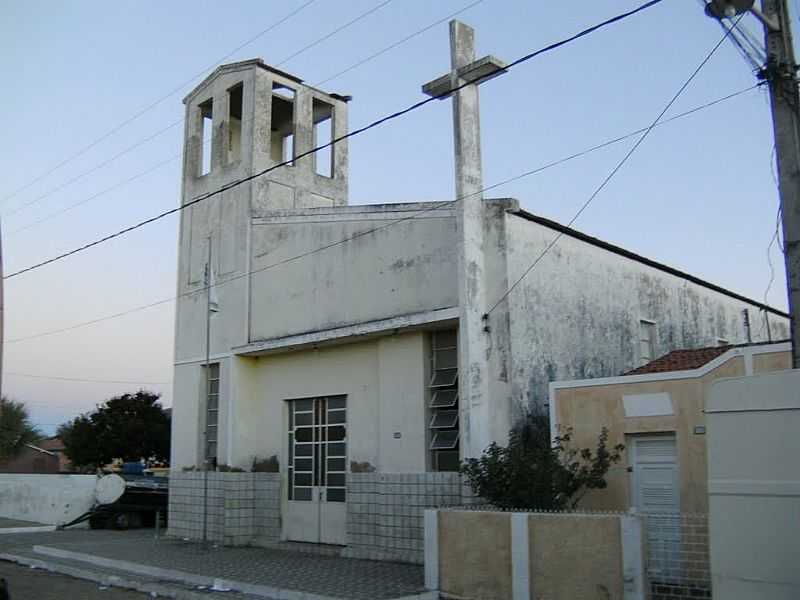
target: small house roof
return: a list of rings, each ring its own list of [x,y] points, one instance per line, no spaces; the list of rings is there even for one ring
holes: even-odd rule
[[[709,363],[732,348],[744,347],[755,345],[764,345],[764,343],[750,344],[745,343],[734,345],[730,344],[704,348],[674,350],[639,367],[623,374],[624,376],[677,371],[683,371],[697,369]],[[777,344],[781,342],[769,342]]]

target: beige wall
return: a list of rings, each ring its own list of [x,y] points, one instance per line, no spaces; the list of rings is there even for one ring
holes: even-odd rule
[[[528,569],[531,599],[564,600],[594,600],[621,599],[623,595],[623,556],[620,517],[616,515],[552,514],[529,513],[528,518]],[[504,512],[442,510],[438,514],[439,589],[446,596],[478,600],[510,600],[512,596],[512,581],[515,576],[512,566],[512,513]]]
[[[529,569],[531,584],[531,598],[564,599],[614,599],[623,597],[622,544],[619,517],[610,515],[554,515],[530,514],[529,519]]]
[[[705,427],[704,401],[710,385],[720,378],[745,375],[745,360],[743,356],[735,356],[704,375],[682,379],[658,380],[659,374],[654,374],[652,381],[617,382],[601,385],[592,385],[588,379],[585,386],[556,389],[554,395],[556,404],[555,417],[559,426],[573,428],[573,446],[595,448],[602,426],[610,430],[609,445],[630,443],[631,436],[661,433],[674,433],[676,440],[680,486],[680,511],[706,513],[708,509],[707,480],[706,435],[694,433],[696,426]],[[622,461],[612,468],[607,476],[608,488],[588,493],[579,506],[584,509],[625,510],[630,506],[630,454],[626,449]],[[660,393],[665,392],[671,396],[674,414],[670,416],[624,417],[623,395]],[[789,359],[787,351],[753,355],[753,370],[757,372],[784,368]]]
[[[511,513],[440,511],[438,517],[440,590],[447,595],[478,600],[505,600],[512,598],[511,563]]]

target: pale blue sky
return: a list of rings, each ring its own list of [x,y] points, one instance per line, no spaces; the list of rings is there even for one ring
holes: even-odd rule
[[[306,0],[211,2],[57,2],[1,0],[0,5],[0,68],[5,80],[0,106],[4,119],[0,197],[4,197],[92,141],[293,10]],[[760,300],[770,279],[766,250],[774,229],[778,196],[770,171],[772,132],[766,93],[759,89],[656,130],[576,224],[576,228]],[[486,186],[648,124],[722,35],[694,0],[667,0],[659,6],[551,54],[536,59],[481,87],[482,130]],[[140,173],[180,153],[183,126],[177,126],[95,172],[40,200],[42,195],[183,117],[181,99],[191,84],[70,163],[2,204],[5,268],[8,273],[176,205],[179,201],[180,161],[176,159],[61,216],[17,233],[12,232]],[[134,390],[136,385],[71,382],[23,377],[18,374],[150,382],[170,382],[174,305],[169,304],[53,336],[6,345],[4,392],[29,404],[35,420],[46,430],[114,394]],[[6,282],[6,340],[67,326],[175,295],[177,217],[171,217],[97,248]],[[353,204],[451,199],[453,194],[451,106],[443,101],[351,140],[350,200]],[[549,2],[485,0],[458,17],[477,28],[478,52],[510,60],[639,4],[633,1]],[[442,24],[322,87],[352,96],[350,122],[352,129],[421,98],[420,85],[447,71],[449,63],[447,25]],[[396,0],[281,67],[314,84],[467,4],[470,0]],[[630,140],[493,191],[490,196],[514,197],[534,213],[566,222],[630,147]],[[229,59],[258,57],[275,64],[373,6],[380,0],[318,1]],[[752,85],[756,81],[744,61],[727,42],[672,109],[671,115]],[[775,278],[768,301],[781,309],[786,307],[782,256],[774,246]],[[761,38],[759,25],[748,16],[742,23]],[[171,385],[144,386],[162,392],[169,405]]]

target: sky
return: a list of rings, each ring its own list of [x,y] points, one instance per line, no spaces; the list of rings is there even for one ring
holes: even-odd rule
[[[314,85],[435,22],[443,22],[321,86],[326,90],[354,96],[348,110],[351,130],[423,98],[419,86],[449,71],[448,15],[464,9],[457,17],[475,28],[479,57],[489,53],[509,62],[642,2],[531,2],[527,0],[316,0],[262,36],[258,34],[303,6],[308,0],[127,2],[0,0],[0,71],[5,77],[0,112],[5,116],[0,154],[0,210],[6,275],[180,204],[183,96],[219,63],[259,57],[286,70]],[[142,388],[161,393],[165,406],[171,405],[174,302],[76,328],[72,326],[175,296],[178,216],[171,216],[90,250],[5,281],[5,339],[2,393],[27,404],[34,421],[45,433],[112,396]],[[759,88],[655,129],[573,226],[577,229],[761,301],[771,278],[767,251],[775,230],[778,195],[773,175],[771,118],[766,90]],[[723,34],[693,0],[666,0],[654,8],[524,64],[480,87],[484,183],[488,186],[649,125]],[[362,204],[453,199],[454,189],[451,102],[435,102],[405,117],[350,140],[350,204]],[[528,211],[566,223],[635,142],[635,137],[493,190],[489,197],[514,197]],[[667,113],[668,117],[755,85],[752,69],[726,41]],[[774,280],[765,299],[775,307],[786,310],[783,256],[773,243]],[[747,15],[740,24],[761,38],[760,24]],[[372,13],[326,38],[329,34],[376,6]],[[18,340],[59,329],[62,333]]]

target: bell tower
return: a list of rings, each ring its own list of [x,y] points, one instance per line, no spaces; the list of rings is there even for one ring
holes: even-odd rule
[[[347,139],[313,154],[310,150],[347,134],[347,97],[327,93],[305,84],[301,79],[254,59],[220,66],[184,98],[185,112],[181,223],[180,227],[176,356],[184,359],[198,356],[205,345],[201,330],[192,324],[202,322],[202,291],[206,275],[213,279],[221,310],[214,317],[210,343],[212,355],[247,341],[247,325],[252,221],[272,211],[346,206],[348,189],[348,150]]]

